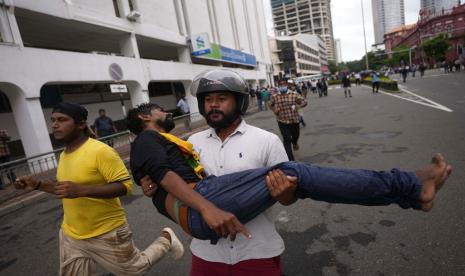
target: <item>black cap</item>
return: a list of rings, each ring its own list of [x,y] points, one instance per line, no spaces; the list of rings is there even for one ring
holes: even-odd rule
[[[76,123],[87,120],[88,112],[85,108],[78,104],[66,102],[61,102],[54,107],[52,113],[59,112],[67,115],[74,119]]]

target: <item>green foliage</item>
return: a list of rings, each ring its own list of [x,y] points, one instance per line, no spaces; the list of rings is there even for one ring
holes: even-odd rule
[[[343,63],[339,64],[337,64],[333,61],[329,61],[328,66],[331,73],[332,74],[336,74],[334,73],[339,72],[343,70],[344,68]]]
[[[330,80],[328,81],[328,85],[338,85],[342,84],[342,81],[338,79],[339,80]]]
[[[369,69],[372,70],[377,70],[381,69],[384,65],[387,65],[387,57],[384,52],[385,51],[379,50],[375,52],[370,52],[368,53],[368,57]],[[365,55],[359,60],[358,60],[347,62],[343,64],[346,69],[350,72],[358,72],[366,70],[366,66]]]
[[[392,80],[386,77],[381,76],[380,79],[380,88],[381,88],[388,91],[399,91],[397,81]],[[364,78],[362,82],[367,85],[372,85],[371,78],[369,75],[368,77]]]
[[[402,45],[393,49],[392,52],[393,52],[392,57],[388,63],[390,63],[391,66],[397,66],[401,64],[401,61],[403,61],[405,65],[408,65],[409,63],[409,47],[407,46]],[[414,51],[412,51],[412,58],[414,58]]]
[[[445,60],[446,53],[450,47],[451,45],[450,41],[449,40],[445,34],[439,34],[433,38],[422,42],[421,46],[426,55],[435,59],[436,62]]]

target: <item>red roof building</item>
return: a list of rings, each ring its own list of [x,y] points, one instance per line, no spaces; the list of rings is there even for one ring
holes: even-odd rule
[[[394,29],[385,34],[384,38],[386,53],[391,53],[394,48],[400,46],[417,47],[411,51],[415,53],[414,63],[427,62],[431,64],[438,61],[432,60],[424,55],[421,50],[421,45],[422,41],[429,39],[443,33],[447,34],[451,43],[451,47],[446,56],[446,62],[453,62],[458,59],[462,60],[465,59],[465,54],[464,47],[465,43],[464,39],[465,33],[465,3],[448,10],[444,10],[433,14],[426,11],[420,11],[419,19],[416,24],[402,26]]]

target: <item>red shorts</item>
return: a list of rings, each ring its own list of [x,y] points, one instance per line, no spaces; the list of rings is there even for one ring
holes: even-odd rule
[[[257,259],[245,260],[233,265],[215,262],[209,262],[192,255],[192,264],[190,274],[190,276],[234,276],[238,275],[243,276],[282,276],[281,265],[281,260],[280,256],[266,259]]]

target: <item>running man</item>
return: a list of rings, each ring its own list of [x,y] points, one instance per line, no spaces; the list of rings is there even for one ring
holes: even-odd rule
[[[88,127],[86,122],[88,113],[86,109],[79,105],[70,103],[61,103],[53,108],[51,119],[54,138],[65,143],[65,150],[61,153],[57,170],[56,181],[43,181],[28,177],[21,177],[14,183],[17,189],[40,190],[57,196],[63,200],[64,219],[59,233],[60,265],[60,275],[95,275],[97,262],[105,269],[117,275],[143,275],[168,252],[172,253],[175,259],[181,258],[184,251],[182,244],[170,228],[164,228],[160,236],[142,252],[135,246],[123,207],[120,202],[119,197],[132,192],[133,184],[128,172],[117,152],[106,144],[88,137]]]

